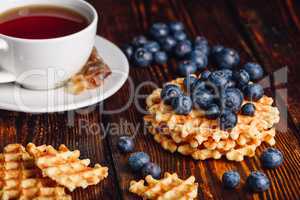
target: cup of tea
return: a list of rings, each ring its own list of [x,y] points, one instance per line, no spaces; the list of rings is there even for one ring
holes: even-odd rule
[[[52,89],[60,86],[73,75],[80,71],[88,59],[94,45],[97,28],[98,16],[96,10],[88,3],[83,0],[17,0],[13,1],[9,0],[1,0],[0,13],[0,83],[15,82],[26,88],[35,90],[48,89]]]

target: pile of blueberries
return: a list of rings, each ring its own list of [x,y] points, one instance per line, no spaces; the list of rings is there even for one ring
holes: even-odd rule
[[[270,182],[268,178],[263,172],[258,171],[254,171],[250,173],[250,174],[247,178],[246,182],[246,186],[250,191],[255,192],[263,192],[267,190],[270,186]],[[281,152],[277,149],[273,148],[268,148],[263,152],[261,156],[261,160],[263,167],[270,169],[273,169],[278,167],[282,164],[283,160],[283,156]],[[238,172],[234,171],[228,171],[223,174],[222,179],[223,186],[228,189],[233,189],[237,187],[240,183],[240,176]]]
[[[144,177],[148,175],[150,175],[154,178],[158,179],[161,175],[161,167],[156,164],[152,162],[150,162],[150,157],[147,153],[143,152],[135,152],[130,155],[128,160],[128,164],[132,171],[134,172],[138,172]],[[127,136],[124,136],[120,137],[117,144],[119,149],[122,153],[129,153],[134,151],[134,142],[132,138]]]

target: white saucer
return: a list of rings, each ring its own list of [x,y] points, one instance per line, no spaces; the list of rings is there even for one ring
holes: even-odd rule
[[[77,109],[98,103],[111,96],[118,91],[128,78],[129,68],[128,60],[121,50],[117,46],[105,39],[97,35],[95,43],[95,46],[101,56],[111,69],[112,74],[104,80],[104,85],[96,89],[86,91],[78,95],[73,95],[65,91],[64,87],[53,90],[45,91],[36,91],[25,89],[13,83],[7,84],[0,84],[0,109],[32,113],[45,113],[65,111]]]

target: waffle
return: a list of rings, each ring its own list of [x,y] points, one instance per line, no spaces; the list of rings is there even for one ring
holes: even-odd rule
[[[10,144],[4,148],[4,152],[0,156],[0,199],[3,200],[17,199],[24,200],[71,200],[71,196],[67,195],[64,188],[57,185],[55,182],[48,178],[43,178],[40,170],[34,164],[33,158],[27,153],[22,145],[18,144]]]
[[[176,173],[173,174],[165,173],[164,178],[160,180],[153,179],[150,175],[145,178],[146,182],[146,186],[144,180],[137,181],[131,181],[129,191],[132,193],[136,194],[144,199],[155,200],[192,200],[197,198],[198,189],[198,185],[195,181],[195,177],[191,176],[186,180],[179,179]]]
[[[73,94],[79,94],[89,89],[93,89],[102,85],[104,81],[105,78],[111,74],[111,71],[108,66],[104,61],[99,55],[96,49],[97,48],[94,48],[91,54],[89,59],[85,65],[80,72],[73,76],[67,83],[67,91]]]
[[[146,102],[149,114],[143,117],[149,131],[154,137],[155,141],[159,143],[165,149],[171,152],[178,152],[184,155],[189,155],[198,160],[203,160],[211,158],[215,159],[219,159],[224,155],[229,160],[240,161],[244,160],[244,156],[254,156],[256,148],[263,142],[273,145],[275,144],[275,132],[274,125],[279,122],[279,112],[277,108],[272,106],[273,102],[272,98],[264,96],[257,102],[252,102],[256,108],[255,116],[250,116],[238,115],[238,124],[231,130],[225,131],[220,129],[217,120],[213,120],[207,119],[204,115],[204,111],[194,109],[187,115],[179,115],[175,113],[171,106],[164,104],[160,97],[161,89],[156,89],[147,97]],[[170,83],[177,84],[183,91],[183,78],[178,78]],[[248,103],[245,100],[243,104]]]
[[[96,164],[94,168],[89,167],[90,161],[89,159],[79,160],[80,153],[78,150],[70,151],[65,145],[61,145],[58,150],[54,149],[52,146],[48,146],[44,145],[38,147],[31,143],[27,145],[27,150],[30,155],[35,159],[35,164],[42,170],[43,176],[47,176],[59,184],[67,188],[72,191],[79,187],[85,188],[91,185],[95,185],[108,176],[108,168],[100,165]]]

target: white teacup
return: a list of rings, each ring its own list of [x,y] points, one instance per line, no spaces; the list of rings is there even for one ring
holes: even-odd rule
[[[39,5],[51,5],[63,7],[71,9],[86,17],[90,24],[84,29],[76,33],[66,36],[57,38],[36,40],[16,38],[4,35],[0,33],[0,83],[15,82],[26,88],[35,90],[46,89],[52,89],[61,86],[64,82],[81,69],[89,57],[93,47],[96,34],[98,18],[96,10],[88,3],[82,0],[1,0],[0,13],[15,8],[22,6]]]

